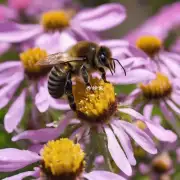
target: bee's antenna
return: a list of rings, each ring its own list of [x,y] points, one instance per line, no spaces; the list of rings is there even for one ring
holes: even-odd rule
[[[119,61],[118,59],[110,58],[113,60],[117,61],[122,68],[124,72],[124,73],[126,77],[126,70],[125,69]]]

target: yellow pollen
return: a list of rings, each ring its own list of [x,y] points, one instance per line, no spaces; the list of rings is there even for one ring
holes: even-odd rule
[[[74,144],[74,142],[66,138],[62,138],[59,140],[53,141],[49,141],[45,146],[43,149],[42,153],[42,157],[44,164],[46,170],[50,170],[53,176],[59,176],[63,174],[73,173],[77,173],[77,171],[82,167],[80,166],[84,165],[84,159],[85,155],[79,144]]]
[[[157,53],[160,49],[162,44],[161,40],[154,36],[143,36],[139,38],[136,42],[136,46],[142,50],[150,56],[152,56]]]
[[[157,72],[156,75],[156,79],[152,80],[150,83],[146,84],[140,84],[140,87],[143,93],[144,97],[150,99],[154,99],[163,98],[169,96],[172,90],[172,86],[168,78],[168,77],[161,73]]]
[[[67,15],[69,14],[64,11],[51,11],[44,13],[41,18],[41,22],[45,30],[50,31],[60,30],[69,26],[70,17]]]
[[[172,165],[172,161],[169,155],[167,154],[169,153],[165,153],[165,152],[160,155],[154,158],[153,163],[152,161],[152,165],[157,171],[164,172],[168,171],[171,167]]]
[[[41,69],[41,67],[36,64],[39,60],[41,60],[45,59],[46,55],[47,57],[47,53],[46,51],[39,48],[32,48],[34,49],[29,49],[26,51],[20,54],[20,59],[22,62],[26,71],[31,72],[39,72]]]
[[[146,124],[143,122],[139,120],[134,123],[139,129],[144,130],[146,129]]]
[[[103,80],[96,78],[92,78],[90,82],[92,87],[92,91],[90,88],[88,89],[83,82],[77,80],[76,83],[77,84],[73,86],[73,93],[75,100],[76,105],[77,107],[77,111],[79,111],[89,117],[97,117],[101,115],[106,111],[108,111],[111,105],[115,103],[115,94],[113,85],[109,83],[105,83]]]

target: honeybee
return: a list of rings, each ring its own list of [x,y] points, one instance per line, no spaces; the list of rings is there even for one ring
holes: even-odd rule
[[[37,65],[44,66],[53,66],[50,72],[48,79],[48,90],[50,95],[54,98],[59,98],[65,94],[66,94],[70,105],[71,109],[75,111],[76,109],[76,105],[74,101],[74,97],[72,91],[72,76],[81,75],[86,86],[92,87],[89,81],[89,72],[98,71],[102,74],[102,78],[105,82],[109,82],[106,79],[106,69],[109,69],[112,75],[115,73],[115,61],[117,61],[124,71],[126,76],[126,72],[124,68],[117,59],[112,58],[111,52],[109,48],[105,46],[100,46],[94,42],[84,41],[80,41],[65,52],[60,52],[53,54],[49,55],[44,59],[37,62]]]

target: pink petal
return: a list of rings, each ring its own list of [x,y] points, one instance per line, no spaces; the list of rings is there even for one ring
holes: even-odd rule
[[[157,148],[156,150],[155,145],[151,138],[144,132],[140,129],[133,125],[127,122],[123,121],[119,121],[119,123],[117,120],[116,124],[119,128],[119,126],[123,127],[126,132],[133,138],[135,142],[141,146],[144,150],[152,154],[156,154],[157,152]]]
[[[169,130],[164,129],[162,126],[154,122],[149,121],[145,121],[146,124],[149,129],[154,136],[161,141],[173,142],[177,140],[177,135],[171,131]]]
[[[39,34],[42,33],[42,27],[39,25],[20,25],[13,23],[12,22],[12,26],[14,26],[14,30],[13,28],[11,29],[7,29],[7,30],[3,32],[2,30],[0,33],[0,41],[12,43],[16,43],[24,41],[34,37]],[[1,22],[0,27],[6,26],[6,23],[2,23]]]
[[[0,54],[2,54],[6,52],[10,47],[11,45],[8,43],[0,43]]]
[[[180,95],[176,94],[177,93],[172,93],[171,96],[172,101],[179,105],[180,105]]]
[[[131,165],[136,165],[136,159],[135,159],[133,151],[130,140],[127,134],[124,132],[123,128],[119,127],[117,128],[115,125],[111,124],[111,126],[114,132],[119,140],[128,159]]]
[[[31,145],[28,149],[29,151],[34,152],[38,154],[39,154],[41,149],[42,149],[44,145],[40,144],[33,144],[35,145]]]
[[[2,180],[22,180],[27,177],[29,176],[33,176],[34,177],[35,172],[33,171],[29,171],[21,173],[20,173],[16,175],[5,178]]]
[[[35,47],[40,47],[40,48],[45,50],[49,53],[47,54],[51,54],[59,52],[60,51],[59,47],[60,49],[60,45],[59,36],[60,36],[59,32],[57,32],[52,34],[48,33],[44,33],[38,37],[36,38],[35,43]]]
[[[70,113],[69,112],[63,120],[60,120],[60,122],[57,128],[46,128],[35,130],[31,130],[25,131],[17,135],[12,138],[12,141],[17,141],[23,139],[27,139],[33,141],[37,143],[43,142],[47,142],[47,141],[56,139],[64,130],[69,123],[72,117],[72,114]]]
[[[143,120],[146,118],[138,112],[130,108],[119,108],[118,110],[121,112],[128,114],[135,118],[139,120]]]
[[[111,130],[110,128],[106,127],[104,127],[105,132],[107,136],[108,146],[109,151],[112,157],[112,158],[116,164],[126,175],[131,176],[132,172],[131,166],[130,166],[129,162],[126,157],[117,140],[115,136]]]
[[[116,79],[111,83],[120,84],[134,84],[150,80],[155,79],[156,75],[155,77],[155,74],[147,70],[143,69],[136,69],[134,70],[128,71],[126,76],[125,77],[122,73],[121,77],[120,75],[116,77]],[[142,75],[143,73],[143,77]]]
[[[105,4],[92,9],[82,11],[77,14],[74,19],[72,23],[78,23],[80,27],[88,29],[94,31],[101,31],[112,28],[113,27],[118,25],[123,22],[126,17],[126,15],[125,8],[121,5],[117,3],[108,3],[110,4]]]
[[[146,106],[145,104],[143,111],[143,115],[144,115],[146,119],[151,119],[152,111],[154,106],[152,105],[154,104],[147,104]]]
[[[17,18],[17,12],[15,10],[1,4],[0,7],[0,21],[4,21],[9,19],[13,19]]]
[[[179,106],[177,106],[170,100],[166,100],[166,102],[172,110],[178,114],[180,114],[180,108],[177,107]]]
[[[77,40],[69,33],[67,32],[69,31],[62,31],[64,32],[60,33],[59,40],[60,44],[59,48],[59,51],[64,52],[71,47],[77,43]]]
[[[48,110],[49,106],[49,95],[46,88],[44,87],[40,87],[39,92],[36,94],[35,99],[35,104],[40,112],[44,112]]]
[[[19,61],[10,61],[6,62],[0,63],[0,72],[5,70],[9,68],[21,67],[22,65],[23,64]]]
[[[161,53],[160,57],[165,65],[168,67],[172,74],[174,74],[174,76],[179,77],[180,77],[180,72],[179,74],[180,70],[180,67],[179,62],[174,61],[173,59],[169,58],[166,56],[162,54]]]
[[[15,93],[17,89],[16,89],[19,85],[21,81],[21,80],[16,79],[16,81],[12,82],[0,89],[0,97],[1,101],[0,102],[0,108],[2,108],[6,106],[11,99],[14,94]]]
[[[114,173],[106,171],[91,171],[93,172],[83,174],[83,177],[89,180],[111,180],[109,179],[114,180],[124,180],[126,179]]]
[[[67,100],[59,99],[61,100],[56,100],[50,97],[50,107],[55,109],[64,110],[70,110],[70,108],[69,104]]]
[[[6,149],[1,149],[0,152],[0,171],[3,172],[9,172],[14,171],[16,170],[24,167],[35,162],[39,161],[42,158],[37,154],[27,150],[21,150],[12,148],[8,148]]]
[[[20,122],[23,116],[25,108],[25,100],[26,94],[25,89],[21,94],[14,102],[11,106],[4,118],[4,124],[6,131],[10,133],[13,132],[13,131],[17,126]]]

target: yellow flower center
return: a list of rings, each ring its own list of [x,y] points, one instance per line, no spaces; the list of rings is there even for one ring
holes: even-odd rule
[[[43,26],[46,31],[56,31],[60,30],[69,26],[70,19],[69,14],[64,11],[51,11],[44,13],[41,18],[41,22]]]
[[[113,85],[109,83],[105,83],[103,80],[96,78],[92,78],[90,82],[92,87],[92,89],[86,87],[84,83],[79,80],[76,81],[76,85],[73,86],[73,93],[75,100],[75,101],[77,108],[77,115],[80,119],[85,120],[90,123],[99,123],[108,122],[109,118],[114,114],[117,105],[116,102],[115,94]]]
[[[167,153],[162,153],[162,154],[154,158],[154,161],[153,159],[152,165],[155,170],[159,172],[164,172],[168,171],[171,167],[172,165],[172,161],[170,157]]]
[[[152,80],[150,83],[146,84],[140,84],[140,87],[143,93],[143,96],[148,99],[156,99],[163,98],[169,96],[172,90],[172,86],[168,78],[168,77],[163,74],[158,72],[157,74],[156,72],[156,79]]]
[[[134,123],[132,123],[140,129],[143,130],[147,129],[146,128],[146,124],[143,122],[139,120]]]
[[[51,177],[55,177],[63,180],[64,178],[62,177],[69,177],[69,179],[73,179],[82,173],[85,164],[84,160],[85,154],[81,148],[79,144],[76,144],[72,141],[66,138],[61,138],[61,139],[53,141],[49,141],[44,147],[41,154],[43,161],[43,168],[47,177],[50,174]]]
[[[162,44],[161,40],[154,36],[143,36],[139,38],[136,42],[136,46],[142,50],[150,56],[152,56],[156,54],[160,49]]]
[[[51,67],[42,67],[36,64],[39,60],[43,60],[47,56],[47,52],[46,51],[39,48],[31,48],[33,49],[28,49],[28,50],[20,54],[20,59],[24,67],[26,74],[31,78],[38,78],[39,76],[43,76],[47,74],[49,72],[50,68]]]

